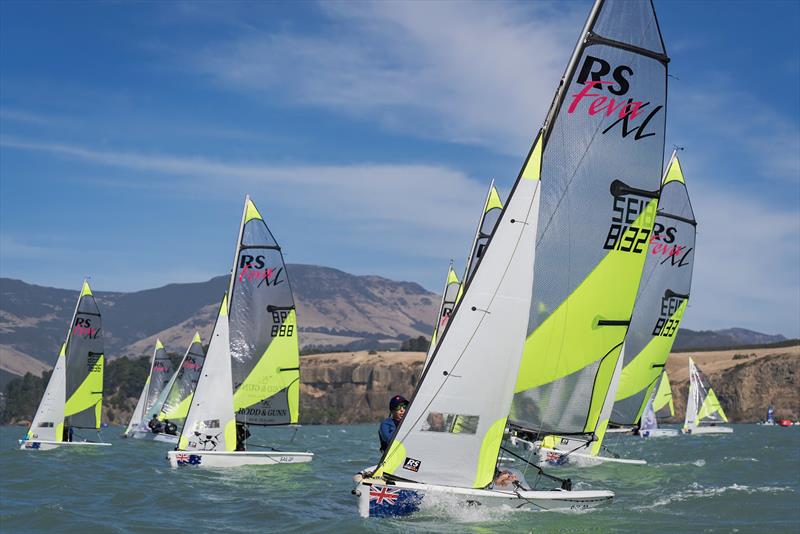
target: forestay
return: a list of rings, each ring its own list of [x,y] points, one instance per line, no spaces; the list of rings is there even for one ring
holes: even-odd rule
[[[205,359],[202,343],[199,333],[196,333],[182,360],[176,375],[163,402],[159,416],[159,420],[168,420],[180,427],[187,416],[192,399]]]
[[[375,474],[399,477],[415,481],[462,487],[484,487],[492,481],[512,395],[512,387],[518,367],[530,304],[535,242],[538,217],[541,150],[538,139],[516,183],[491,239],[421,379],[407,412]]]
[[[630,326],[625,341],[625,359],[611,420],[618,425],[634,425],[640,418],[646,400],[650,397],[668,357],[688,303],[695,252],[696,223],[686,187],[681,165],[674,152],[663,181],[654,229]]]
[[[179,440],[178,450],[231,451],[236,449],[236,423],[233,408],[233,399],[231,387],[231,364],[227,293],[222,300],[203,366]]]
[[[295,304],[281,250],[253,202],[246,197],[230,285],[230,343],[234,393],[233,400],[238,422],[261,425],[277,425],[297,423],[299,402],[299,355]]]
[[[66,401],[64,409],[65,425],[80,428],[100,429],[102,404],[104,359],[101,316],[88,282],[84,281],[72,321],[66,344],[66,359],[65,376],[66,388],[65,395]]]
[[[629,322],[652,231],[663,164],[667,70],[667,59],[652,4],[648,1],[601,0],[596,3],[575,50],[545,124],[541,167],[542,197],[532,301],[526,339],[511,414],[512,423],[528,429],[556,434],[604,434],[613,398],[607,400]]]
[[[59,441],[63,440],[65,393],[66,344],[62,344],[58,357],[39,406],[25,438],[27,440],[39,439],[37,440]],[[25,448],[24,443],[21,448]]]

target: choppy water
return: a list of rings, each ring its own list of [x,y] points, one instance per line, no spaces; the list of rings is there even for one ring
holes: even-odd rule
[[[25,431],[17,426],[0,428],[0,529],[4,532],[231,532],[253,534],[263,532],[692,532],[800,532],[800,427],[787,428],[735,425],[734,435],[686,436],[648,440],[611,435],[607,447],[625,457],[648,459],[649,466],[606,465],[584,469],[553,469],[580,481],[577,488],[613,489],[618,496],[608,507],[584,513],[522,512],[453,509],[447,516],[394,520],[364,520],[357,516],[351,478],[356,471],[378,460],[376,426],[306,426],[298,431],[295,450],[312,450],[317,456],[311,464],[225,470],[170,469],[164,458],[168,444],[119,439],[120,428],[104,429],[103,436],[114,446],[95,450],[18,451],[16,441]],[[264,442],[271,436],[279,436],[276,447],[289,440],[291,430],[257,430],[253,439]]]

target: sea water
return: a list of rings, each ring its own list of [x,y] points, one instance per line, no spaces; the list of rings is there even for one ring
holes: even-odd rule
[[[170,469],[166,460],[167,443],[119,438],[122,428],[104,428],[103,437],[112,447],[61,448],[51,451],[21,451],[16,448],[25,428],[4,426],[0,430],[0,526],[1,532],[122,532],[260,533],[265,532],[565,532],[800,532],[800,427],[785,428],[735,424],[733,434],[646,439],[612,434],[605,442],[609,450],[623,457],[647,459],[647,466],[608,464],[587,468],[550,468],[549,473],[571,477],[576,489],[612,489],[617,495],[610,505],[587,512],[520,512],[439,506],[437,514],[404,519],[363,519],[357,516],[352,477],[359,469],[377,462],[377,425],[310,426],[294,429],[254,429],[251,442],[286,450],[315,452],[313,463],[218,470],[199,468]]]

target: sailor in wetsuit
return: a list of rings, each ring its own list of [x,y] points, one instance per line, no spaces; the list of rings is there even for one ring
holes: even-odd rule
[[[381,424],[379,430],[380,448],[381,452],[385,452],[406,412],[409,402],[405,398],[400,395],[395,395],[390,401],[389,405],[391,414]]]

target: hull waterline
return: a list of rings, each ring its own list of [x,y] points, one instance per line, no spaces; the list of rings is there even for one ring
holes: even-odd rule
[[[307,452],[279,452],[275,451],[263,452],[237,451],[168,451],[167,459],[171,467],[175,468],[182,467],[205,467],[224,468],[254,465],[271,465],[301,463],[313,461],[313,453]]]

